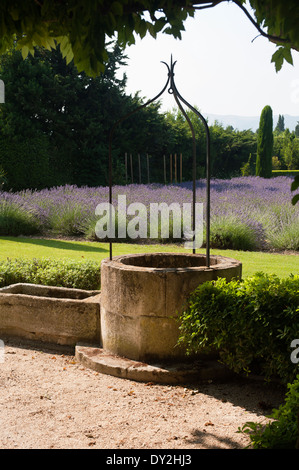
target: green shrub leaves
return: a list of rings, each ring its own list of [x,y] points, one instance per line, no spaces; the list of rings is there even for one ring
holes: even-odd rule
[[[221,361],[237,373],[253,371],[264,374],[267,379],[278,377],[284,384],[296,377],[296,365],[290,360],[291,348],[291,343],[299,334],[299,276],[291,276],[285,279],[280,279],[274,275],[266,275],[262,273],[257,274],[242,281],[232,281],[227,283],[225,279],[205,283],[199,286],[190,297],[187,306],[180,318],[180,342],[186,345],[188,353],[204,351],[218,350]]]
[[[0,288],[11,284],[20,283],[29,283],[53,286],[91,290],[97,290],[100,286],[100,267],[99,263],[92,261],[55,260],[45,259],[34,259],[30,260],[18,259],[8,259],[0,263]]]

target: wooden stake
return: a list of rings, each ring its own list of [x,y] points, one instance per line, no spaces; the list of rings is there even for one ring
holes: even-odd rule
[[[133,167],[132,158],[132,154],[130,154],[130,158],[131,172],[131,182],[133,185]]]
[[[175,183],[177,183],[177,154],[175,154]]]
[[[164,165],[164,183],[166,186],[166,157],[167,156],[163,155]]]
[[[182,183],[182,152],[180,155],[180,183]]]
[[[150,183],[149,170],[149,156],[147,153],[147,167],[148,181],[148,185]]]
[[[172,154],[170,154],[170,182],[172,185]]]
[[[139,184],[141,184],[141,165],[140,158],[140,154],[138,154],[138,158],[139,172]]]

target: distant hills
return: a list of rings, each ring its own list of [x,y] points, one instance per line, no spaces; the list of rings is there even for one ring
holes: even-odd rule
[[[259,125],[260,116],[249,116],[227,115],[207,114],[203,113],[204,117],[209,119],[208,120],[209,125],[211,125],[216,121],[223,125],[223,128],[232,125],[234,129],[241,130],[245,130],[250,129],[255,132],[258,129]],[[289,128],[290,131],[293,131],[299,120],[299,116],[293,116],[286,114],[282,114],[284,117],[285,128]],[[278,115],[273,115],[273,131],[278,121]]]

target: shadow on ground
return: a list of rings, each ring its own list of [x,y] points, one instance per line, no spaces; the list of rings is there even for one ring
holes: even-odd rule
[[[68,250],[75,251],[87,252],[102,253],[109,252],[109,246],[107,243],[107,248],[93,246],[83,243],[81,244],[76,242],[53,239],[28,238],[10,237],[1,237],[1,239],[16,242],[32,244],[38,246],[48,247],[52,249]]]

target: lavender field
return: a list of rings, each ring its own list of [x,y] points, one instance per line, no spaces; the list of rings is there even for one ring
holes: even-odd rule
[[[292,206],[291,201],[292,194],[290,188],[292,179],[287,177],[279,177],[268,179],[257,177],[240,177],[227,180],[211,180],[211,246],[215,248],[227,248],[243,250],[299,250],[299,206]],[[78,187],[70,185],[37,191],[28,190],[17,193],[0,192],[0,235],[26,235],[30,234],[74,236],[80,236],[89,239],[95,239],[95,225],[98,219],[95,213],[96,206],[102,202],[108,202],[108,187]],[[174,202],[181,204],[192,201],[192,182],[179,185],[133,185],[113,187],[113,204],[117,209],[117,195],[126,195],[127,206],[133,202],[140,202],[147,206],[153,202],[170,204]],[[197,202],[205,202],[205,180],[197,180]]]

